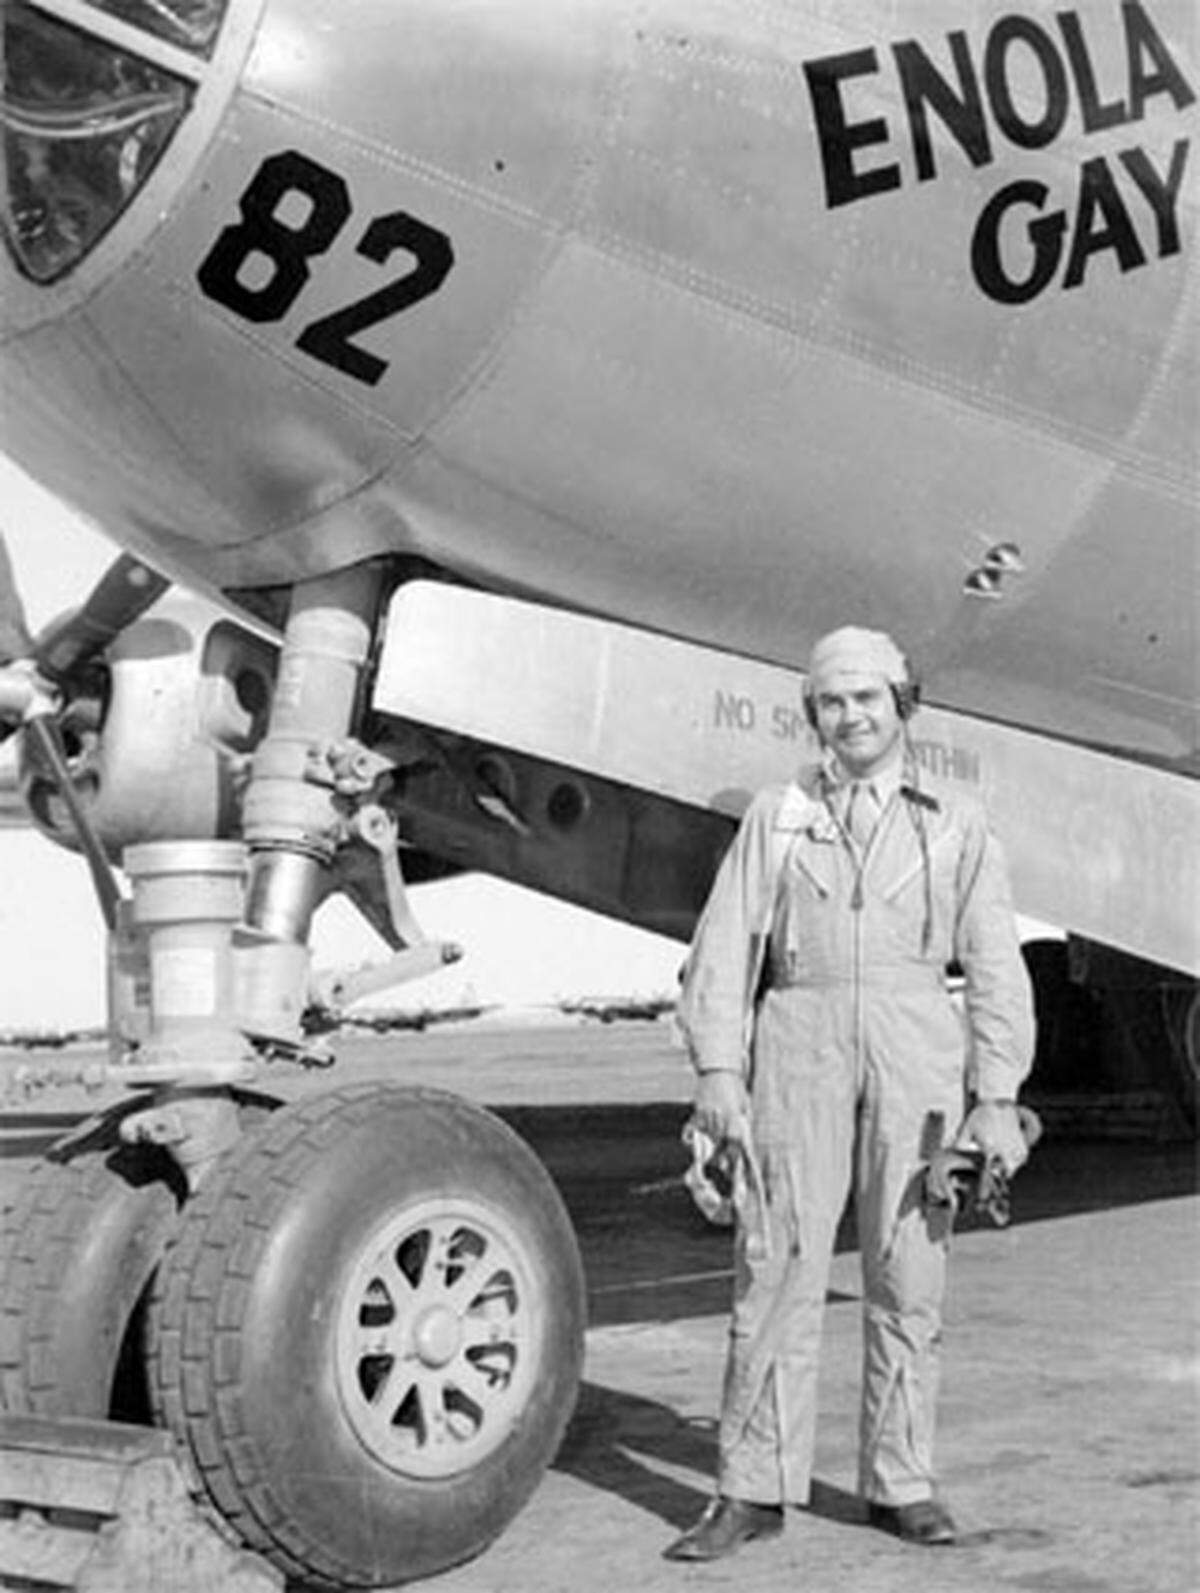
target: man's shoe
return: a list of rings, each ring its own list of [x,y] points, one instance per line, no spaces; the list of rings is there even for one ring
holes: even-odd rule
[[[758,1504],[718,1495],[708,1505],[697,1523],[664,1551],[664,1558],[677,1561],[711,1561],[727,1556],[749,1541],[779,1534],[783,1529],[783,1506]]]
[[[931,1499],[900,1506],[891,1506],[874,1502],[868,1503],[868,1520],[874,1526],[892,1533],[907,1542],[927,1546],[949,1545],[956,1541],[957,1531],[952,1517],[944,1506]]]

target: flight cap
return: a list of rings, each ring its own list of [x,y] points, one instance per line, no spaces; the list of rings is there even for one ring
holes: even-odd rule
[[[849,672],[878,675],[891,685],[904,686],[910,682],[909,668],[903,653],[886,633],[847,625],[830,633],[817,641],[812,650],[809,663],[809,680],[812,687],[833,675]]]

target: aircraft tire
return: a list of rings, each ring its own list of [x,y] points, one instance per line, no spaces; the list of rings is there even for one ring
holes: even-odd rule
[[[548,1174],[522,1140],[490,1113],[446,1093],[375,1082],[347,1086],[288,1105],[205,1185],[185,1213],[158,1277],[151,1314],[151,1388],[160,1417],[185,1444],[214,1505],[245,1543],[308,1588],[384,1587],[443,1570],[481,1552],[521,1508],[554,1455],[574,1404],[583,1355],[584,1294],[581,1262],[565,1208]]]
[[[68,1159],[45,1158],[32,1169],[0,1226],[0,1405],[8,1412],[57,1416],[144,1418],[148,1411],[140,1347],[147,1287],[174,1229],[187,1186],[167,1152],[150,1145],[122,1145],[108,1123],[100,1144]]]

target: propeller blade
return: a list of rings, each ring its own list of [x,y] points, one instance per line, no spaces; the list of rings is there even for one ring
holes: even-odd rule
[[[124,553],[106,571],[80,610],[39,638],[32,652],[39,670],[49,680],[61,681],[80,665],[107,646],[120,632],[148,609],[171,583],[132,555]]]
[[[116,930],[121,893],[98,836],[72,782],[58,727],[49,716],[37,715],[27,721],[25,729],[52,773],[59,795],[67,807],[86,860],[103,917],[110,933]]]
[[[0,664],[30,655],[34,646],[27,624],[23,606],[16,584],[10,557],[2,534],[0,534]]]

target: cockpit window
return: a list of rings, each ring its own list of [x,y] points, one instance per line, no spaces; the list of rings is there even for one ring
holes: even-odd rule
[[[0,111],[4,137],[5,188],[0,216],[4,238],[22,273],[42,285],[59,279],[76,265],[115,221],[148,177],[190,104],[193,86],[160,68],[38,12],[17,0],[4,6],[5,71]]]
[[[206,56],[210,54],[229,0],[85,0],[91,7],[142,29],[175,46]]]

